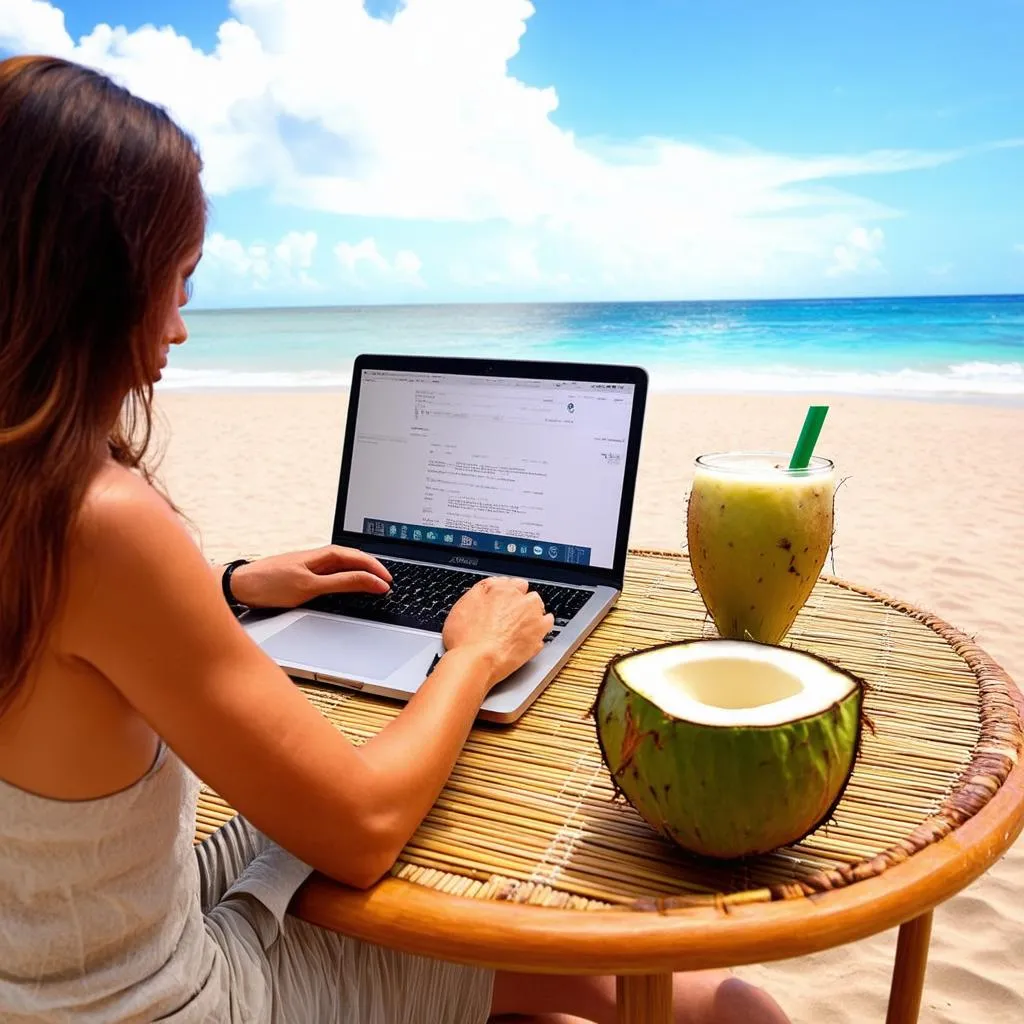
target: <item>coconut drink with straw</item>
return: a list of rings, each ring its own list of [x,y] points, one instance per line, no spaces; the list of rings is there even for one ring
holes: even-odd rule
[[[687,511],[688,551],[697,587],[722,637],[780,643],[807,599],[822,568],[832,540],[835,473],[831,460],[812,456],[828,407],[811,407],[793,455],[774,452],[737,452],[705,455],[698,458]]]

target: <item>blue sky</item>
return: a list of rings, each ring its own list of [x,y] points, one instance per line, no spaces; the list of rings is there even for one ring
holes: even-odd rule
[[[141,94],[165,104],[200,141],[213,214],[194,301],[200,306],[516,300],[779,297],[1024,291],[1024,75],[1020,72],[1023,0],[803,2],[740,0],[375,0],[64,0],[0,0],[0,52],[50,51],[103,68]]]

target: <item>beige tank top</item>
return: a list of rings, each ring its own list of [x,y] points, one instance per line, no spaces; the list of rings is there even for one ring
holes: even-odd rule
[[[192,842],[199,781],[163,744],[150,771],[130,788],[100,799],[76,801],[47,799],[0,780],[0,1021],[154,1021],[173,1015],[212,971],[217,952],[205,931],[199,896],[199,875]]]

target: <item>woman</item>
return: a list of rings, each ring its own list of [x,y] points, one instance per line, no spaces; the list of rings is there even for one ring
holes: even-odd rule
[[[89,70],[47,57],[0,62],[0,667],[0,1016],[6,1021],[267,1021],[377,1024],[483,1022],[489,1014],[566,1012],[610,1022],[615,1006],[608,979],[522,979],[389,952],[312,927],[284,915],[289,899],[313,866],[347,885],[368,887],[386,873],[442,788],[488,689],[540,650],[552,619],[521,581],[487,580],[461,599],[444,626],[446,653],[422,689],[392,724],[357,750],[325,720],[240,628],[207,564],[145,467],[153,388],[172,347],[188,337],[180,314],[205,233],[205,205],[195,147],[166,114]],[[387,590],[389,575],[377,560],[358,551],[331,548],[258,560],[229,575],[230,597],[248,606],[292,606],[331,590]],[[678,1021],[783,1021],[766,995],[711,973],[680,980]],[[209,782],[245,815],[192,851],[197,776]]]

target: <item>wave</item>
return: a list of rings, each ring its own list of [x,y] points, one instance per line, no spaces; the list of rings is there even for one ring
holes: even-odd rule
[[[706,368],[682,371],[678,364],[648,364],[653,389],[661,391],[705,392],[820,393],[929,397],[962,396],[1024,398],[1024,363],[992,363],[979,361],[954,364],[941,369],[904,368],[885,372],[837,371],[783,366],[763,368]],[[330,370],[286,371],[246,371],[223,368],[191,369],[168,367],[159,386],[159,390],[266,390],[347,388],[351,380],[351,364]]]
[[[351,366],[346,369],[327,371],[242,371],[220,368],[200,369],[166,368],[160,382],[157,386],[158,390],[233,390],[237,389],[266,390],[337,388],[348,388],[351,382]]]
[[[1018,363],[990,363],[978,361],[952,365],[948,368],[954,376],[963,376],[972,377],[997,375],[1009,377],[1024,378],[1024,364]]]
[[[932,397],[973,396],[981,397],[1024,398],[1024,363],[967,362],[938,369],[903,368],[891,371],[871,372],[780,367],[758,369],[740,368],[681,371],[678,366],[650,366],[652,389],[664,391],[793,393],[822,392],[839,394]]]

